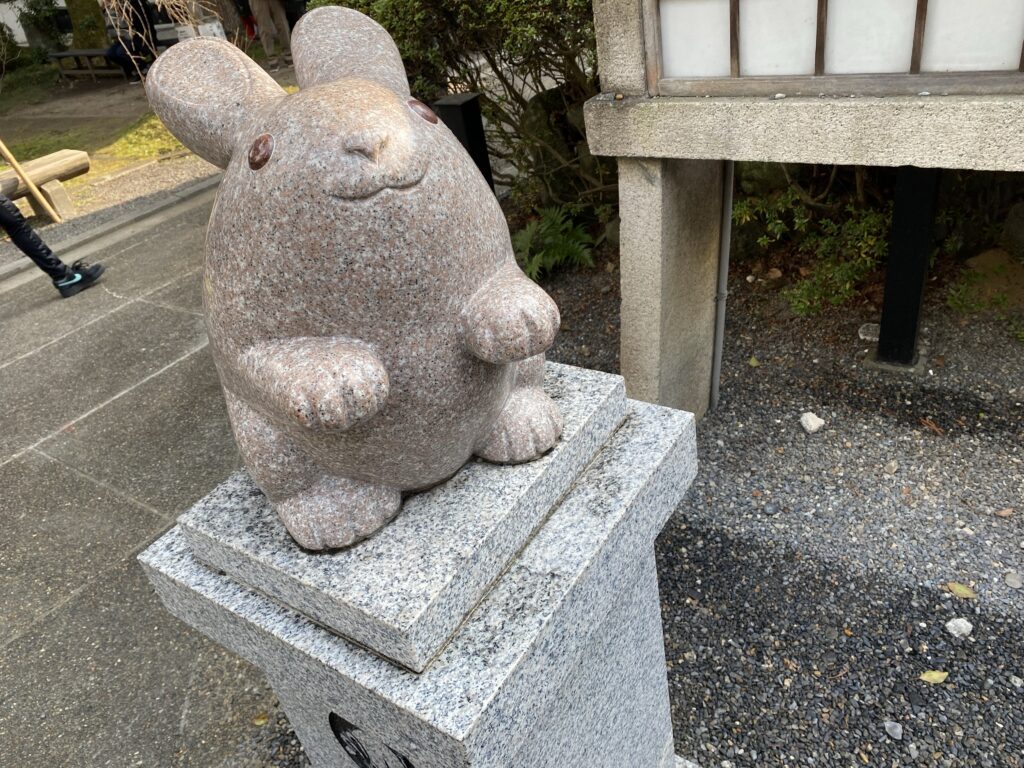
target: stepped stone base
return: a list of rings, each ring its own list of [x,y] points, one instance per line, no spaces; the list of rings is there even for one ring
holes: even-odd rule
[[[174,528],[139,557],[164,602],[173,613],[264,670],[314,766],[414,768],[585,768],[604,767],[669,768],[685,765],[674,756],[653,540],[690,485],[697,467],[692,415],[629,401],[624,422],[592,460],[481,599],[462,614],[456,631],[419,675],[342,636],[198,559],[181,527]],[[236,514],[242,518],[253,508],[253,499],[236,497]],[[621,381],[600,373],[566,372],[595,380]]]
[[[622,422],[627,410],[622,378],[549,363],[544,386],[563,414],[563,438],[545,457],[525,464],[507,467],[473,460],[447,483],[407,499],[398,518],[368,540],[346,550],[330,553],[311,553],[296,546],[278,518],[245,471],[235,475],[180,518],[179,525],[198,560],[296,610],[321,625],[415,671],[423,671],[557,503]]]

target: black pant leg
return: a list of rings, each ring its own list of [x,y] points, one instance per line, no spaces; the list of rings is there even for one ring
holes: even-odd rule
[[[0,194],[0,224],[9,236],[14,244],[42,270],[54,280],[63,279],[68,273],[68,267],[56,257],[31,227],[11,200]]]

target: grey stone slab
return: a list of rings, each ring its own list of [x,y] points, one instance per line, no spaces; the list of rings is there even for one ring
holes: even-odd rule
[[[196,270],[176,280],[172,283],[147,295],[145,300],[161,305],[201,314],[203,310],[202,290],[203,276],[202,270]]]
[[[207,493],[226,475],[240,467],[241,463],[228,420],[223,395],[211,355],[204,349],[142,384],[135,389],[40,445],[39,450],[96,477],[169,516],[176,515]]]
[[[958,168],[1007,171],[1024,171],[1024,143],[1019,140],[1019,127],[1024,121],[1024,98],[1015,95],[842,98],[791,97],[783,99],[662,97],[615,100],[610,92],[588,100],[584,110],[589,148],[594,155],[647,158],[725,159],[772,162]]]
[[[550,768],[552,754],[568,757],[556,763],[562,768],[585,768],[629,766],[659,768],[671,768],[674,748],[657,577],[654,557],[645,557],[636,585],[615,595],[616,605],[593,634],[580,661],[538,721],[536,729],[523,741],[522,748],[504,764],[518,768]]]
[[[201,269],[204,262],[204,242],[207,222],[209,218],[209,205],[198,205],[181,215],[162,222],[144,237],[121,245],[116,254],[102,258],[107,268],[103,285],[116,295],[132,298],[145,297],[169,285],[186,274]]]
[[[564,416],[563,438],[549,454],[537,461],[510,467],[478,461],[468,464],[447,483],[407,499],[399,517],[373,537],[353,547],[333,553],[310,553],[297,546],[245,472],[239,473],[180,518],[181,527],[198,559],[294,608],[324,626],[414,670],[422,671],[517,553],[555,502],[562,496],[623,419],[626,404],[621,377],[549,363],[545,386]]]
[[[338,741],[330,727],[330,712],[359,727],[355,735],[375,766],[387,765],[389,749],[403,755],[417,768],[440,766],[486,766],[490,768],[599,768],[669,768],[673,743],[657,581],[653,558],[648,551],[620,575],[616,590],[601,596],[587,631],[559,638],[562,645],[545,654],[546,672],[531,671],[561,680],[552,695],[540,697],[540,703],[488,718],[493,727],[473,737],[474,746],[459,742],[434,744],[434,752],[421,746],[432,738],[410,730],[398,738],[389,728],[378,725],[387,714],[366,717],[346,695],[324,697],[323,692],[332,688],[329,678],[315,676],[298,683],[281,678],[271,680],[313,766],[333,766],[345,762]],[[406,746],[410,742],[419,747],[415,754]]]
[[[305,719],[290,718],[309,754],[327,754],[341,760],[339,745],[325,719],[340,706],[349,723],[408,757],[417,768],[461,765],[504,766],[525,747],[535,724],[556,706],[575,670],[586,664],[592,644],[606,641],[596,630],[649,565],[654,538],[685,492],[696,471],[693,416],[632,401],[628,418],[565,498],[432,664],[421,674],[410,673],[314,624],[298,614],[204,566],[193,555],[180,529],[174,529],[140,556],[169,610],[262,667],[284,698],[299,699],[316,691],[322,708]],[[576,765],[553,758],[549,765]],[[636,661],[646,652],[636,649]]]
[[[90,289],[68,300],[62,300],[50,280],[44,277],[30,282],[8,293],[6,301],[0,303],[0,365],[7,363],[98,319],[125,303],[126,299],[117,297],[97,288]]]
[[[0,390],[3,394],[3,413],[0,417],[0,461],[40,440],[72,420],[129,388],[170,363],[205,344],[206,337],[202,319],[190,313],[138,303],[128,305],[99,322],[82,328],[58,342],[0,368]]]
[[[166,523],[151,513],[56,462],[34,453],[28,453],[0,467],[0,629],[0,646],[66,601],[101,571],[120,561],[166,527]]]
[[[172,290],[183,273],[192,278],[202,265],[205,222],[209,215],[209,206],[203,206],[162,224],[146,234],[128,238],[107,249],[90,255],[89,261],[102,261],[107,269],[101,282],[96,286],[70,299],[61,299],[48,278],[42,276],[0,296],[0,365],[64,336],[78,327],[100,320],[111,311],[133,299],[164,290],[171,300],[162,303],[173,307],[177,299],[188,311],[196,311],[193,305],[185,305],[189,290],[178,286],[179,294]]]
[[[0,765],[22,768],[97,768],[101,766],[201,768],[223,765],[267,766],[266,745],[261,761],[254,758],[258,744],[250,744],[253,717],[272,711],[275,699],[258,670],[186,627],[167,613],[153,594],[132,554],[104,572],[90,571],[96,580],[52,615],[0,651]]]

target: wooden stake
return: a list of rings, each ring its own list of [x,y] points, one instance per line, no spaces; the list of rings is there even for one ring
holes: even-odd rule
[[[32,195],[55,223],[61,223],[62,219],[50,205],[37,187],[32,181],[6,145],[0,139],[0,153],[4,158],[12,167],[16,173],[26,185]]]

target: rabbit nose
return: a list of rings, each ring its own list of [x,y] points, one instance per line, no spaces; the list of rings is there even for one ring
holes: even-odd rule
[[[388,140],[387,134],[375,131],[363,131],[346,138],[344,145],[346,151],[358,154],[375,164],[379,162],[380,156]]]

